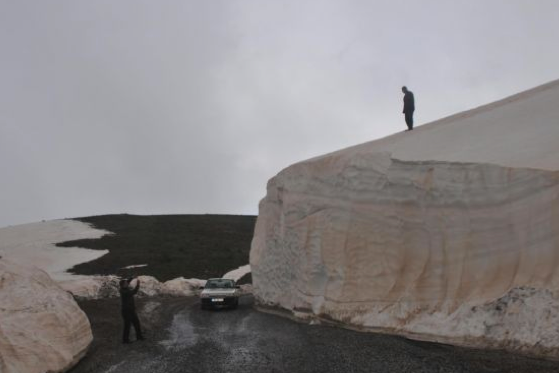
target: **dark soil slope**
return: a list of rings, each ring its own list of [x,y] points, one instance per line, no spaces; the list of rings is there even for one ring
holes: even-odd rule
[[[96,228],[108,230],[114,233],[98,239],[87,239],[63,242],[56,245],[67,247],[75,246],[99,250],[109,250],[109,253],[96,260],[73,267],[69,272],[86,275],[99,274],[103,275],[114,274],[122,276],[129,275],[152,275],[160,281],[165,281],[182,276],[186,278],[203,278],[220,277],[228,271],[249,263],[249,254],[256,216],[216,215],[164,215],[142,216],[122,214],[79,218],[73,219],[91,224]],[[147,267],[131,269],[123,269],[123,267],[147,263]]]

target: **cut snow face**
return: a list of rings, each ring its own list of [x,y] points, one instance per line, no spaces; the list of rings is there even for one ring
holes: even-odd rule
[[[56,247],[55,243],[83,239],[96,239],[112,232],[92,228],[90,225],[78,221],[68,220],[55,220],[8,227],[0,229],[0,256],[13,262],[28,266],[34,266],[43,270],[58,281],[85,277],[69,274],[67,270],[78,264],[94,260],[106,254],[108,250],[93,250],[74,247]]]
[[[298,163],[286,168],[268,182],[266,196],[262,201],[251,247],[250,260],[255,300],[261,304],[284,308],[298,317],[318,318],[356,327],[365,327],[415,338],[484,347],[506,348],[559,358],[559,339],[546,331],[557,331],[559,321],[554,317],[559,301],[559,149],[559,80],[492,104],[431,123],[416,129]]]

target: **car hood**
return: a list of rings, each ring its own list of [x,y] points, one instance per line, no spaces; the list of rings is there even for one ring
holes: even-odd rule
[[[214,289],[204,289],[201,294],[204,295],[232,295],[236,293],[236,289],[224,288],[218,288]]]

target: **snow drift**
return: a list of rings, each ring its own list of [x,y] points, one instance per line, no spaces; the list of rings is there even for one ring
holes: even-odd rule
[[[93,250],[75,247],[57,247],[55,243],[84,239],[96,239],[112,232],[93,228],[91,225],[75,220],[53,220],[0,228],[0,257],[24,265],[37,267],[48,273],[50,277],[56,280],[67,280],[81,278],[66,271],[78,264],[94,260],[108,253],[108,250]]]
[[[267,196],[262,200],[251,250],[251,265],[255,297],[260,304],[286,309],[301,317],[328,320],[347,326],[407,335],[414,338],[474,346],[507,348],[540,355],[559,356],[559,316],[559,171],[559,80],[495,103],[422,126],[409,133],[402,133],[319,157],[290,166],[268,182]]]

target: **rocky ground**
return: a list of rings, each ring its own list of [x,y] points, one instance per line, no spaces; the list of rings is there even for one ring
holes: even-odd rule
[[[219,277],[228,272],[249,263],[250,246],[253,235],[256,216],[226,215],[151,215],[147,216],[120,214],[78,218],[74,219],[113,233],[97,239],[83,239],[57,243],[58,247],[77,247],[98,250],[108,250],[108,254],[92,261],[77,265],[68,272],[83,275],[152,276],[162,282],[180,277],[205,279],[213,277]],[[250,282],[250,279],[244,279],[242,283]],[[139,267],[128,268],[134,265],[143,265]]]
[[[201,311],[196,297],[145,297],[137,300],[140,318],[146,331],[147,340],[125,345],[121,344],[120,299],[81,301],[80,305],[90,318],[94,336],[94,341],[88,354],[70,373],[118,373],[230,372],[321,372],[398,372],[490,373],[505,372],[510,373],[559,372],[559,363],[528,358],[501,352],[466,349],[445,345],[412,341],[399,337],[357,332],[320,325],[309,325],[254,310],[252,296],[243,297],[237,310]]]

